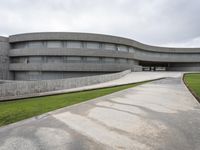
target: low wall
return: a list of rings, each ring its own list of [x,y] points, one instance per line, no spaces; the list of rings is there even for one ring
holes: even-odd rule
[[[60,90],[68,89],[85,86],[89,85],[96,84],[100,83],[117,79],[122,77],[131,72],[130,70],[125,70],[127,71],[119,72],[120,73],[107,74],[103,75],[91,76],[76,78],[63,79],[51,80],[31,81],[13,81],[12,83],[8,83],[0,84],[0,101],[8,99],[14,99],[22,97],[32,97],[37,96],[38,93]]]

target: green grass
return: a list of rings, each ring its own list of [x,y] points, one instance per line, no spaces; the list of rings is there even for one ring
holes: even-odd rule
[[[25,119],[38,115],[54,110],[64,107],[68,106],[82,102],[102,96],[116,92],[122,90],[136,86],[143,83],[137,83],[133,84],[125,85],[115,87],[99,89],[87,91],[78,92],[74,93],[70,93],[57,95],[41,97],[34,98],[30,98],[12,101],[0,102],[0,126],[2,126],[19,121]]]
[[[186,84],[198,100],[200,100],[200,73],[189,73],[184,75],[184,80]]]

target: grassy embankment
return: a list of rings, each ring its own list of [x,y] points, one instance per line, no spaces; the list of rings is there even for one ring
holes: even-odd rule
[[[197,99],[200,103],[200,73],[187,73],[189,74],[185,74],[184,77],[184,81],[187,86],[192,93]]]
[[[3,126],[12,123],[38,115],[61,108],[75,104],[89,100],[102,96],[116,92],[122,90],[133,87],[146,82],[140,82],[142,83],[138,83],[125,85],[113,87],[86,91],[71,93],[62,94],[58,95],[48,96],[43,97],[31,98],[24,99],[12,101],[0,102],[0,126]]]

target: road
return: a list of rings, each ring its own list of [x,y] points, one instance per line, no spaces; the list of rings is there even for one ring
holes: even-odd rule
[[[181,80],[181,73],[172,73],[168,78],[151,82],[132,88],[118,92],[105,96],[86,102],[68,107],[10,125],[0,128],[0,150],[25,150],[29,149],[34,150],[53,150],[57,149],[62,150],[86,150],[90,149],[101,150],[115,149],[124,150],[163,150],[199,150],[200,146],[200,105],[190,93]],[[127,81],[136,80],[136,77],[132,74],[125,77]],[[153,74],[149,73],[149,77]],[[157,77],[160,77],[158,72]]]

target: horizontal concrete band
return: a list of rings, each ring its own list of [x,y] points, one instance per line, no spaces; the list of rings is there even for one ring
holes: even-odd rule
[[[160,53],[156,52],[156,54],[154,51],[154,53],[142,51],[137,50],[134,54],[134,59],[141,61],[159,62],[172,62],[176,63],[181,62],[200,62],[200,53],[196,54],[197,53],[191,54],[193,53],[188,54],[184,53],[174,54],[176,53]]]
[[[124,64],[116,63],[79,63],[31,63],[27,64],[19,63],[14,63],[9,65],[9,70],[12,71],[89,71],[93,72],[97,71],[104,72],[111,72],[122,71],[128,69],[133,69],[134,67],[134,65],[125,63]]]
[[[41,49],[35,48],[27,48],[23,49],[14,49],[10,50],[9,55],[11,57],[30,56],[87,56],[104,57],[123,58],[133,59],[137,60],[148,61],[169,62],[200,62],[200,53],[193,53],[195,54],[189,53],[190,54],[184,53],[179,54],[175,53],[169,53],[149,52],[136,50],[135,54],[132,53],[116,51],[109,50],[91,49],[82,48],[78,49],[64,48],[39,48]]]
[[[23,56],[91,56],[106,57],[121,58],[125,58],[132,59],[134,58],[133,54],[131,54],[127,52],[114,51],[110,50],[93,49],[79,48],[81,49],[73,48],[74,49],[70,48],[25,48],[23,49],[14,49],[10,50],[9,55],[10,57]]]
[[[12,99],[40,96],[41,95],[40,93],[52,91],[68,89],[85,86],[95,84],[101,83],[117,79],[122,77],[126,75],[132,71],[129,70],[128,70],[121,72],[117,73],[102,75],[93,76],[76,78],[62,79],[52,80],[32,81],[15,81],[11,83],[8,83],[0,84],[0,101]]]
[[[110,43],[121,44],[135,47],[142,50],[149,51],[157,52],[176,53],[198,53],[200,52],[200,48],[174,48],[160,47],[147,45],[130,39],[114,36],[98,34],[84,33],[79,33],[61,32],[47,32],[43,33],[29,33],[23,34],[13,35],[9,37],[9,42],[11,43],[28,41],[32,41],[49,40],[69,40],[88,41],[103,42]]]
[[[149,61],[156,61],[177,62],[200,62],[200,53],[196,53],[192,54],[193,53],[188,54],[184,53],[180,54],[174,53],[168,54],[170,53],[162,53],[156,52],[152,53],[143,51],[136,50],[135,54],[126,52],[122,52],[109,50],[86,49],[82,49],[58,48],[39,48],[41,49],[33,48],[27,48],[23,49],[15,49],[11,50],[9,55],[10,57],[23,56],[93,56],[104,57],[123,58],[134,59],[138,60]]]

